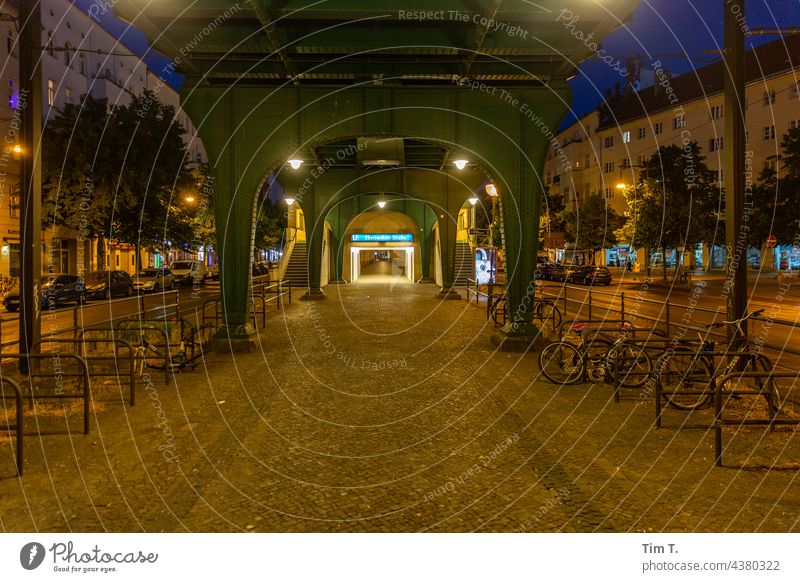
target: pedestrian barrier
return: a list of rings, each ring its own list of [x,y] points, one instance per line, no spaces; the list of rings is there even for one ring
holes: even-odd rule
[[[135,406],[135,382],[134,349],[131,343],[127,340],[115,338],[104,338],[86,339],[85,334],[82,338],[68,339],[44,339],[34,344],[32,350],[47,353],[52,351],[45,348],[49,346],[70,345],[74,347],[71,353],[79,354],[87,363],[90,377],[108,377],[119,378],[125,375],[129,386],[129,400],[131,406]],[[104,344],[112,346],[113,353],[105,355],[94,350],[97,344]],[[114,364],[109,371],[102,369],[104,362],[110,362]],[[122,362],[128,362],[123,366],[119,366]],[[97,362],[99,366],[91,366]],[[91,344],[92,350],[88,349]]]
[[[83,403],[83,434],[89,434],[89,415],[91,395],[90,381],[87,362],[80,356],[76,354],[24,354],[16,353],[12,354],[2,353],[2,360],[14,359],[18,361],[19,367],[24,368],[23,376],[29,382],[30,390],[30,395],[23,394],[23,398],[30,400],[33,407],[38,400],[53,399],[57,400],[70,399],[81,399]],[[34,378],[51,379],[48,385],[55,392],[47,394],[35,394],[34,383]],[[78,379],[83,388],[81,392],[63,392],[64,379],[74,378]],[[69,372],[63,364],[62,359],[75,361],[77,365],[77,371]],[[42,364],[50,362],[53,371],[42,371]]]
[[[747,426],[758,426],[765,427],[771,430],[777,426],[800,426],[800,419],[775,418],[775,404],[772,400],[773,393],[767,393],[769,418],[763,419],[735,419],[723,416],[725,402],[736,396],[751,395],[764,396],[763,390],[743,389],[732,390],[723,392],[722,387],[730,380],[745,378],[765,379],[769,382],[777,378],[791,378],[796,382],[800,377],[797,372],[785,373],[771,371],[761,372],[737,372],[726,373],[716,384],[714,391],[715,413],[714,417],[715,445],[715,461],[717,466],[723,467],[723,426],[730,426],[742,427]]]
[[[17,383],[9,378],[0,378],[0,398],[4,401],[8,401],[7,389],[10,388],[14,392],[15,414],[16,421],[14,425],[0,425],[0,430],[15,434],[15,461],[17,472],[17,476],[21,477],[23,475],[24,433],[24,412],[22,403],[23,397],[22,391]]]
[[[123,341],[134,347],[132,356],[135,372],[137,363],[144,363],[146,335],[151,333],[159,335],[164,341],[165,351],[162,355],[165,361],[164,369],[165,385],[169,385],[170,381],[169,366],[167,362],[169,355],[169,336],[164,321],[160,320],[151,321],[145,320],[126,320],[124,326],[102,328],[94,327],[81,330],[79,338],[89,342],[97,340],[88,337],[94,334],[102,334],[107,336],[98,340],[104,339],[112,342]]]

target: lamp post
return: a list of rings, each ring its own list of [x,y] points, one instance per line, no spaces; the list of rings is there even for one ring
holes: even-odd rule
[[[28,354],[40,336],[40,314],[38,281],[41,273],[41,135],[42,113],[41,109],[42,81],[40,64],[41,56],[41,10],[39,0],[19,0],[19,13],[20,111],[21,116],[20,139],[21,154],[20,167],[20,222],[21,254],[19,344],[19,353]],[[24,359],[20,361],[21,370],[27,373],[27,363]]]
[[[725,288],[727,319],[731,321],[744,317],[747,309],[747,279],[746,246],[741,243],[746,228],[743,217],[745,210],[745,101],[744,50],[745,0],[727,0],[723,3],[724,17],[725,91],[724,96],[725,118],[725,151],[724,170],[726,206],[725,210],[726,242],[728,250]],[[740,348],[735,326],[728,326],[729,349]],[[747,322],[742,322],[742,333],[747,336]]]

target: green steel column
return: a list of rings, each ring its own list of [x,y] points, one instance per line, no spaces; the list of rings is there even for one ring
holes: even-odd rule
[[[325,217],[319,213],[324,206],[324,202],[316,187],[312,187],[311,192],[307,193],[302,205],[305,218],[307,245],[309,285],[308,292],[300,299],[305,300],[322,300],[326,298],[321,288],[322,247],[323,241]]]
[[[232,349],[250,348],[255,331],[250,321],[249,306],[251,283],[252,245],[254,205],[253,201],[254,191],[248,191],[246,185],[239,184],[237,190],[237,177],[235,169],[235,157],[233,149],[229,148],[221,157],[220,163],[213,169],[215,178],[214,207],[220,263],[220,279],[223,320],[223,324],[215,337],[217,341],[229,342]]]
[[[442,279],[443,287],[440,293],[439,297],[443,299],[460,299],[460,295],[453,287],[455,279],[455,257],[457,230],[457,219],[461,204],[448,200],[447,211],[441,210],[438,220],[441,251]]]

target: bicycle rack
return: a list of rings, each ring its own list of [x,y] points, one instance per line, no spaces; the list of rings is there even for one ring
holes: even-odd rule
[[[128,360],[128,370],[124,373],[128,378],[130,397],[130,405],[135,407],[135,382],[134,349],[131,343],[126,340],[101,338],[87,340],[82,332],[81,337],[73,339],[44,339],[35,343],[33,347],[41,347],[47,344],[62,344],[80,346],[80,354],[89,367],[89,377],[107,377],[120,378],[120,370],[116,363],[124,359]],[[99,343],[110,344],[114,346],[114,355],[96,355],[88,353],[86,343]],[[91,370],[91,362],[111,361],[115,363],[113,372],[100,372]],[[119,352],[118,347],[127,348],[127,356],[123,356]],[[92,328],[85,331],[92,332]],[[77,349],[72,353],[78,353]]]
[[[793,372],[737,372],[724,373],[716,384],[714,392],[715,413],[714,417],[715,445],[715,464],[719,467],[723,466],[723,453],[722,430],[724,426],[767,426],[770,430],[776,426],[795,426],[800,425],[800,419],[776,419],[771,393],[767,394],[769,419],[732,419],[723,417],[723,396],[722,387],[728,380],[744,378],[764,378],[768,379],[781,378],[792,378],[796,381],[800,378],[800,374]],[[764,395],[762,390],[750,390],[743,390],[725,391],[726,399],[736,395]]]
[[[5,389],[9,385],[13,390],[16,409],[16,425],[0,425],[0,430],[16,433],[16,458],[15,458],[17,473],[20,478],[23,474],[24,433],[24,414],[22,402],[23,398],[22,391],[17,383],[9,378],[0,378],[0,398],[7,400]]]
[[[128,320],[128,321],[141,324],[137,326],[109,328],[89,328],[82,330],[78,339],[83,339],[87,333],[108,333],[112,334],[112,341],[119,341],[114,334],[126,334],[137,333],[140,339],[143,332],[151,332],[158,333],[163,336],[166,353],[164,370],[165,380],[165,386],[170,384],[170,377],[169,373],[170,369],[169,361],[170,355],[170,347],[169,338],[165,329],[163,329],[163,325],[158,327],[151,325],[141,325],[142,322],[135,320]],[[163,324],[163,321],[158,321],[159,324]],[[91,342],[97,340],[87,340]],[[130,340],[120,340],[124,342]],[[147,323],[148,319],[143,321]]]
[[[76,354],[36,354],[2,353],[2,359],[15,359],[26,363],[27,371],[24,376],[29,380],[31,395],[22,397],[31,401],[31,406],[35,405],[35,400],[52,399],[83,399],[83,413],[84,419],[83,434],[89,434],[89,412],[91,395],[90,380],[86,360]],[[35,396],[33,392],[33,378],[54,378],[54,384],[58,386],[60,379],[67,377],[82,378],[83,392],[79,393],[59,393]],[[74,359],[79,365],[81,373],[71,373],[61,369],[52,373],[44,373],[36,370],[40,366],[32,365],[36,360],[40,361],[50,359],[54,361],[57,357],[59,362],[61,358]]]

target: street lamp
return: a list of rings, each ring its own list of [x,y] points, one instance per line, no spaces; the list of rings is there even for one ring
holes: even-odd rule
[[[184,201],[191,204],[195,202],[195,200],[194,196],[188,195],[185,198],[184,196]]]
[[[498,195],[497,189],[495,185],[492,183],[488,183],[485,187],[485,191],[488,196],[493,197],[497,197]]]
[[[468,202],[473,206],[474,206],[478,203],[479,199],[476,197],[474,196],[470,198],[469,197]]]

